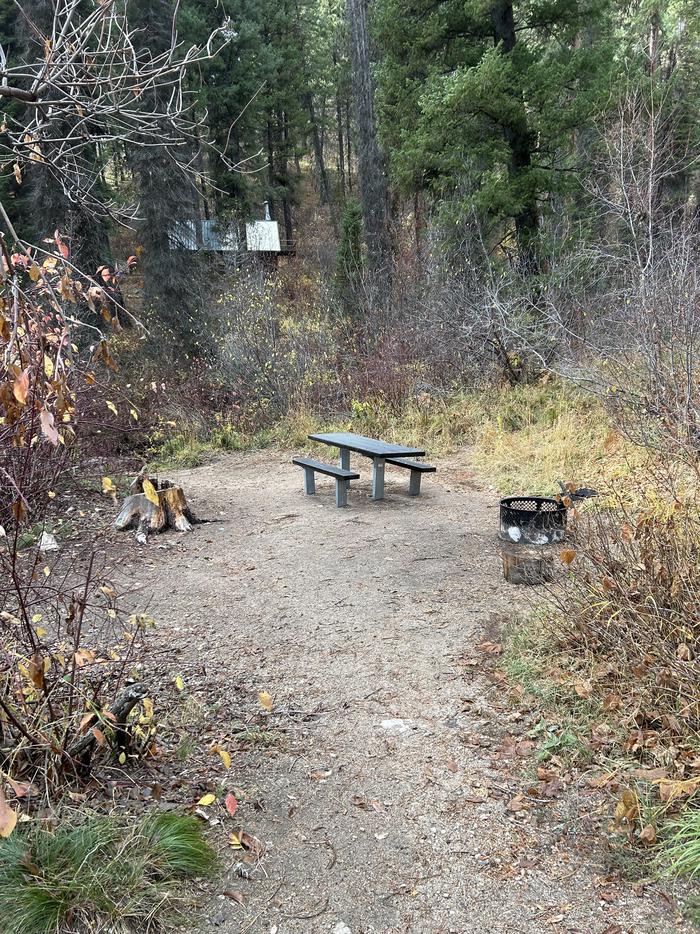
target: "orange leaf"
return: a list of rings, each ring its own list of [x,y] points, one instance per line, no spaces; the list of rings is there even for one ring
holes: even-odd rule
[[[16,400],[22,405],[26,404],[29,388],[29,372],[26,368],[16,379],[13,386],[13,393]]]
[[[225,799],[225,805],[227,811],[232,818],[235,814],[238,808],[238,802],[235,796],[231,793],[228,793]]]
[[[563,563],[568,566],[573,562],[576,557],[577,552],[573,549],[565,549],[560,552],[560,558]]]

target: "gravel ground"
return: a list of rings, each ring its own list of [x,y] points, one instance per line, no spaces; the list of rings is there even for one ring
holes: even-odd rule
[[[191,923],[197,934],[260,932],[271,934],[394,934],[409,932],[476,934],[666,934],[688,930],[676,920],[672,901],[656,888],[622,880],[605,865],[606,848],[599,833],[601,798],[580,780],[550,798],[528,796],[535,768],[527,718],[512,706],[498,680],[488,676],[489,641],[497,641],[500,625],[526,609],[524,592],[503,582],[496,543],[497,496],[478,488],[465,455],[440,464],[438,474],[424,478],[424,493],[418,500],[406,496],[407,476],[397,469],[388,474],[386,501],[375,504],[369,497],[369,461],[356,458],[363,479],[352,486],[348,509],[335,509],[332,481],[319,478],[316,497],[303,496],[301,472],[279,453],[229,456],[178,476],[196,513],[214,520],[183,537],[168,535],[149,546],[148,584],[161,639],[215,682],[234,718],[265,690],[275,706],[267,722],[285,741],[234,755],[235,785],[248,790],[237,816],[265,845],[265,855],[248,880],[236,873],[236,853],[227,858],[227,873],[208,898],[204,916]],[[136,552],[128,564],[143,581],[144,561]]]

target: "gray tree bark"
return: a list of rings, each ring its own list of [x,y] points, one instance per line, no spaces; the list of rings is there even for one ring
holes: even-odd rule
[[[371,68],[370,43],[367,18],[369,0],[347,0],[347,13],[349,28],[353,94],[357,119],[358,139],[358,150],[357,155],[365,241],[367,252],[367,266],[371,276],[370,284],[378,302],[383,305],[388,301],[391,282],[391,241],[389,231],[389,214],[388,187],[384,161],[378,142],[374,101],[375,88]]]

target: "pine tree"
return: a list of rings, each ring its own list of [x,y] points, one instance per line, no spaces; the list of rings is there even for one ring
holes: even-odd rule
[[[489,249],[499,243],[507,251],[514,245],[522,269],[536,273],[539,266],[537,249],[542,215],[552,194],[572,186],[572,134],[586,120],[597,90],[594,78],[608,48],[604,45],[595,50],[578,40],[587,22],[602,20],[604,0],[492,0],[488,3],[475,0],[378,0],[376,32],[384,54],[380,79],[384,138],[392,154],[393,178],[404,193],[426,192],[450,208],[450,224],[471,226],[475,215],[485,232]],[[394,28],[400,16],[402,29]]]

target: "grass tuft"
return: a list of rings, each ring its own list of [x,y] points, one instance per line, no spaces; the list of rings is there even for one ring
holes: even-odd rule
[[[77,826],[65,823],[52,830],[40,825],[19,829],[8,839],[0,841],[0,914],[3,934],[49,934],[65,929],[99,928],[148,931],[163,927],[177,912],[180,895],[172,885],[176,880],[208,875],[217,863],[215,853],[202,837],[200,826],[194,818],[164,813],[146,817],[139,821],[113,817],[94,817]]]
[[[678,819],[669,824],[667,832],[659,847],[657,860],[663,874],[674,877],[685,877],[695,879],[700,875],[700,806],[689,806]]]

